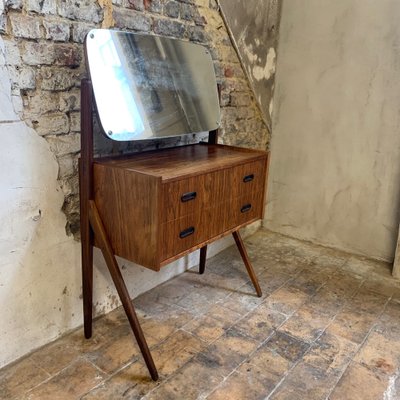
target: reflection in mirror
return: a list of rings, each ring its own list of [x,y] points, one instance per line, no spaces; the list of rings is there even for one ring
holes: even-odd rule
[[[220,119],[217,89],[212,60],[208,52],[203,46],[174,39],[124,32],[95,29],[90,31],[86,39],[87,59],[100,121],[104,131],[111,139],[121,141],[160,138],[212,130],[218,128]]]

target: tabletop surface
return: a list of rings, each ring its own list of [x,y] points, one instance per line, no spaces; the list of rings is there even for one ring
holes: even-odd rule
[[[263,151],[216,144],[212,145],[208,144],[197,144],[166,149],[145,152],[124,156],[99,158],[94,160],[95,163],[106,165],[111,167],[120,168],[159,177],[164,181],[173,180],[184,176],[195,175],[207,172],[211,172],[266,157],[267,153]]]

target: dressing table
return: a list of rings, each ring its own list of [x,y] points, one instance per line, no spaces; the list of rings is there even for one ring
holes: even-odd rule
[[[90,78],[81,81],[81,130],[80,195],[84,322],[85,337],[90,338],[92,333],[93,245],[100,248],[153,381],[158,379],[158,374],[115,256],[119,256],[156,271],[175,260],[200,248],[199,274],[205,273],[207,245],[228,234],[233,235],[257,295],[261,297],[261,290],[239,233],[240,228],[263,217],[265,189],[268,164],[268,152],[218,144],[219,108],[218,93],[211,57],[204,47],[189,42],[149,35],[94,29],[86,36],[85,47]],[[130,154],[94,157],[93,144],[93,113],[98,117],[102,131],[111,140],[122,141],[159,139],[181,135],[208,132],[208,141],[194,144]]]

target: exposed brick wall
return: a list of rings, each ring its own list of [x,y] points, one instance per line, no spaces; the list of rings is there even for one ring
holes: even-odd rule
[[[257,148],[266,148],[269,140],[269,133],[261,117],[242,69],[214,0],[91,0],[8,0],[4,12],[0,17],[0,29],[6,48],[6,63],[12,77],[14,107],[24,121],[48,141],[59,165],[59,182],[65,197],[63,209],[68,219],[66,230],[68,234],[77,234],[79,227],[79,209],[77,163],[80,151],[80,81],[86,74],[83,53],[83,42],[86,32],[94,27],[103,27],[153,33],[201,43],[209,49],[213,58],[218,82],[222,84],[221,103],[222,121],[220,141],[225,143]],[[128,150],[134,151],[146,149],[151,145],[162,146],[181,144],[178,139],[164,141],[129,144]],[[112,143],[103,140],[110,152],[113,148]]]

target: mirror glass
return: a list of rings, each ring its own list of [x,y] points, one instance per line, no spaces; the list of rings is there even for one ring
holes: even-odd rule
[[[164,37],[98,29],[88,32],[85,43],[87,60],[99,117],[104,133],[111,139],[120,141],[159,138],[195,133],[217,129],[220,122],[220,115],[217,88],[212,59],[207,49],[200,45]]]

